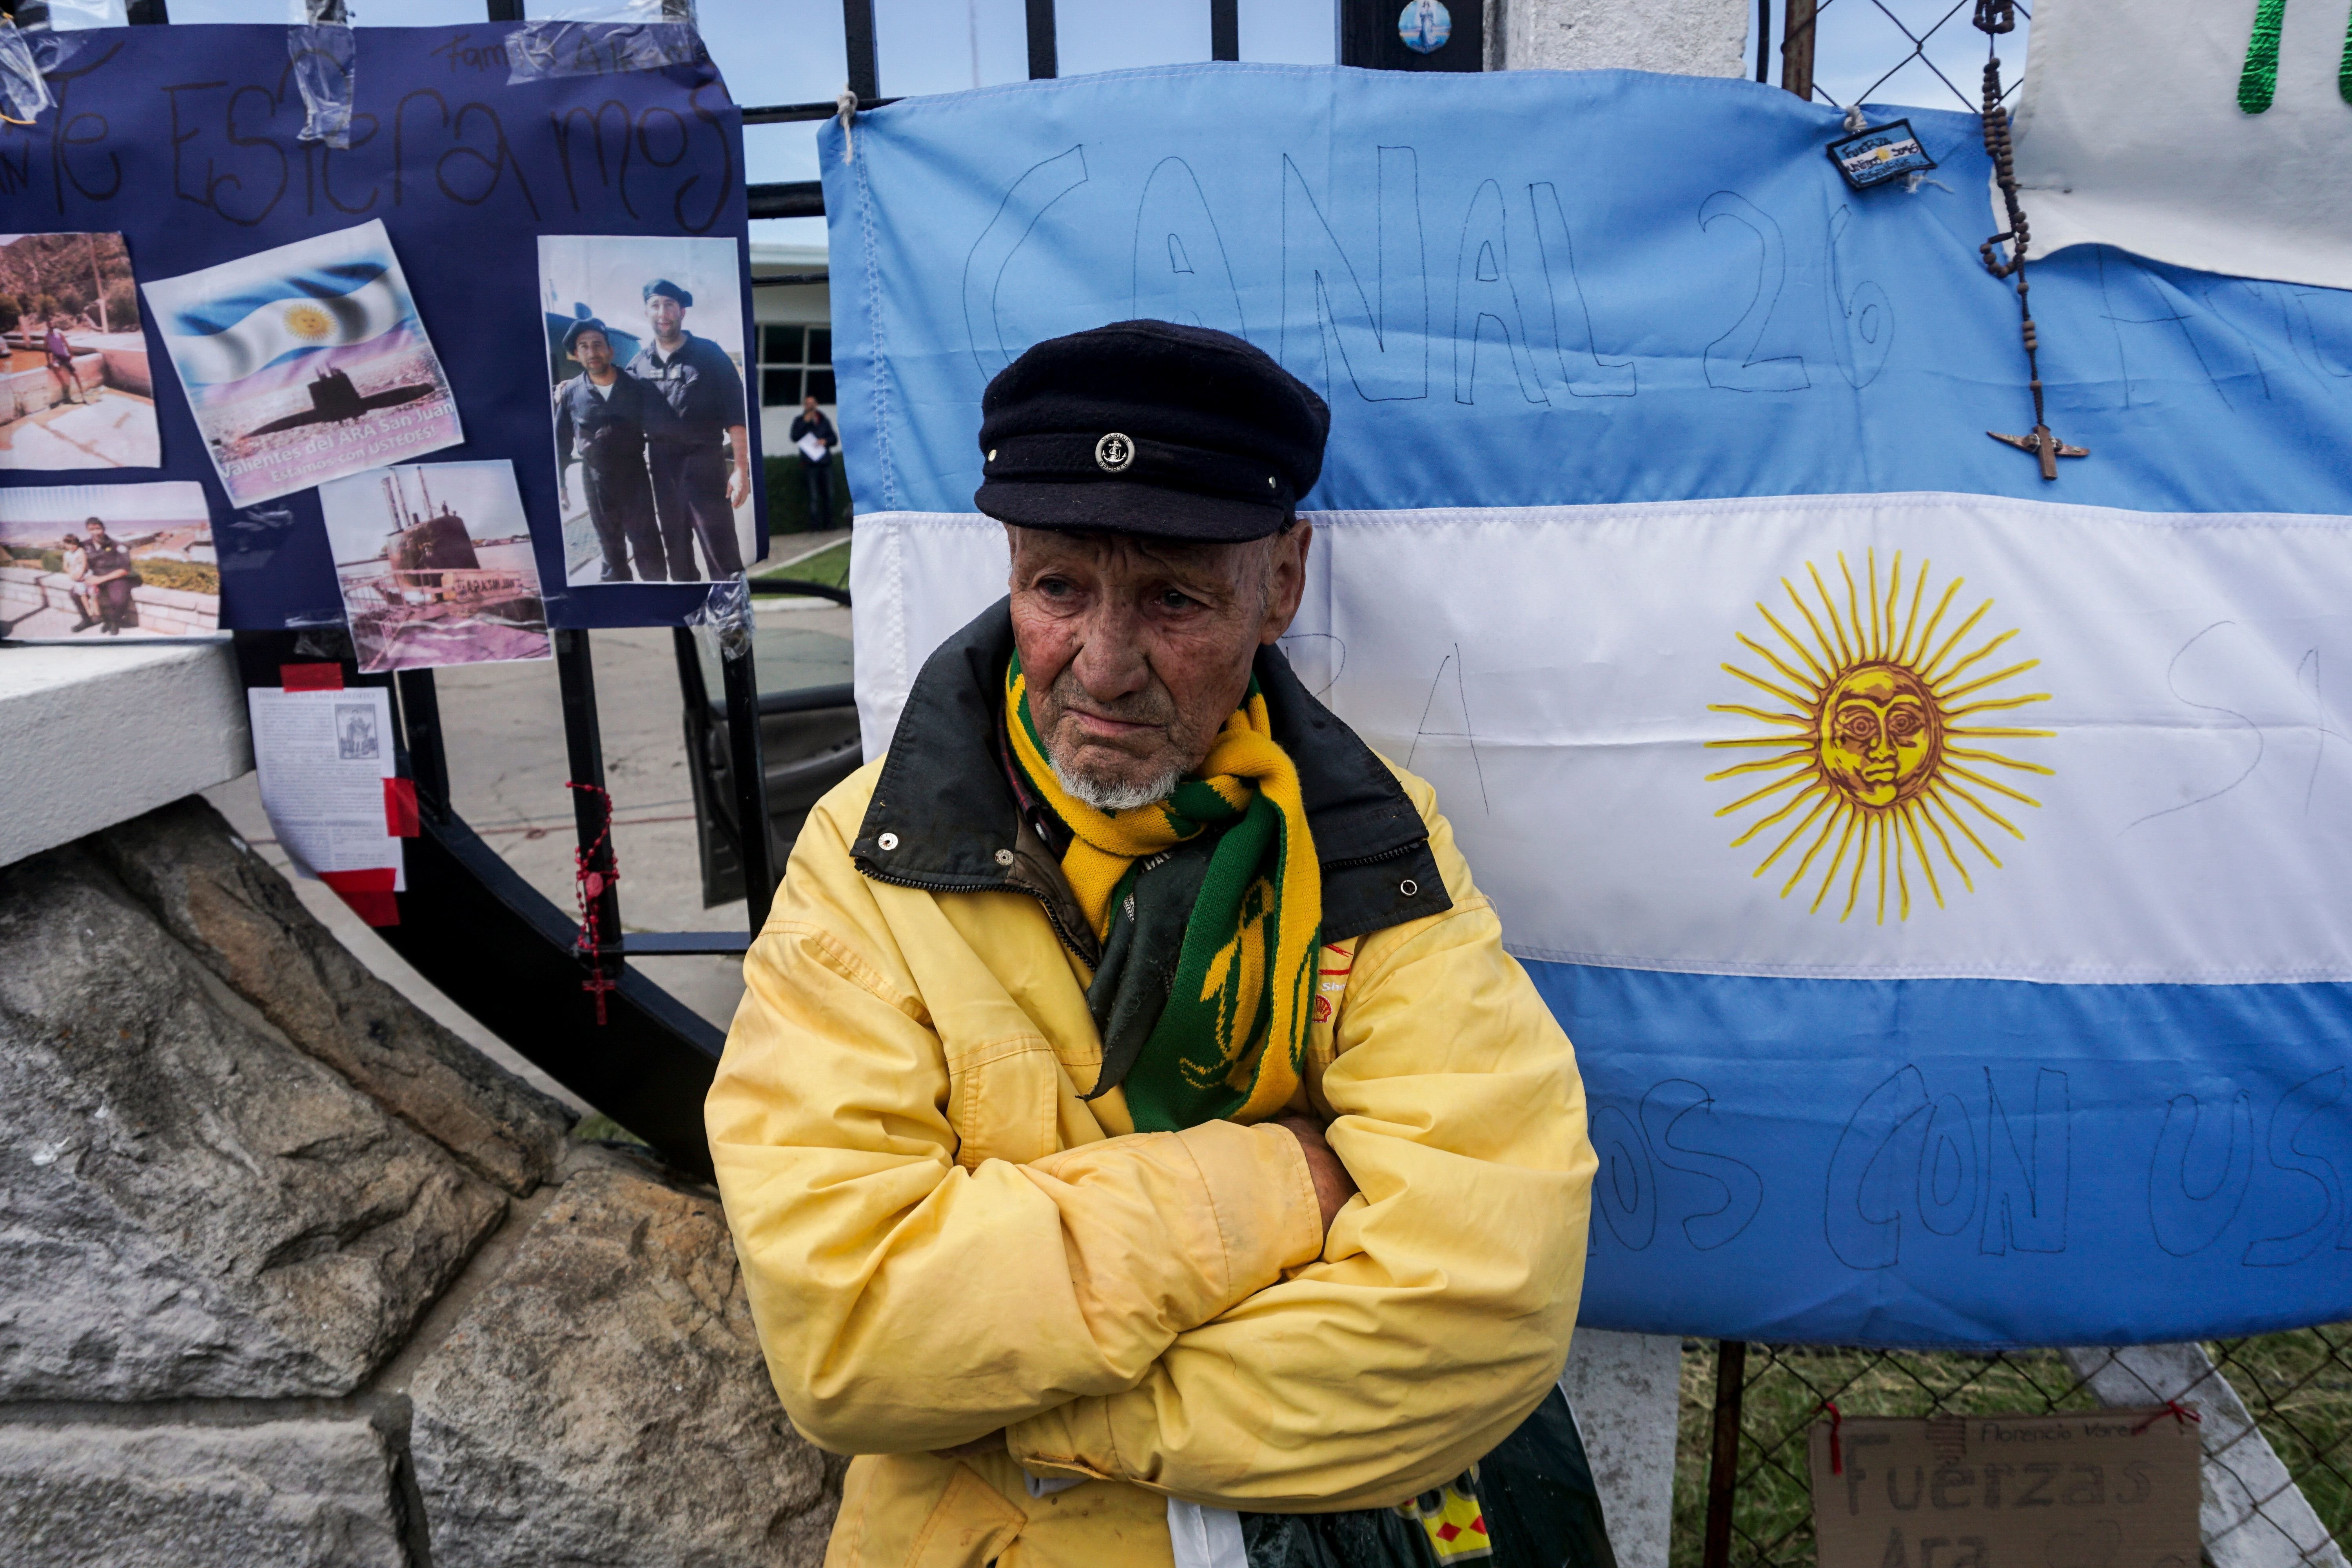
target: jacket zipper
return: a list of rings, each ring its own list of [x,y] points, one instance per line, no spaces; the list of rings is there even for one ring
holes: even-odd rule
[[[1375,854],[1339,860],[1321,862],[1321,869],[1328,872],[1349,869],[1378,864],[1402,858],[1425,847],[1429,838],[1425,836],[1400,846]]]
[[[1042,892],[1010,882],[984,887],[967,887],[892,874],[860,866],[861,874],[879,882],[930,892],[1010,891],[1027,895],[1035,900],[1059,940],[1075,956],[1084,961],[1087,958],[1085,950],[1075,942],[1049,900]]]

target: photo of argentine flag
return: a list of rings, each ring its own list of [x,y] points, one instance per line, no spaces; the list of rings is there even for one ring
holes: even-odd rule
[[[286,368],[298,358],[369,343],[415,319],[389,266],[379,261],[340,263],[271,280],[260,289],[181,313],[180,325],[209,330],[176,338],[173,354],[187,383],[210,386],[239,382],[264,371]]]
[[[372,222],[144,286],[175,366],[232,502],[244,505],[457,444],[463,437],[445,374],[427,337],[383,223]]]

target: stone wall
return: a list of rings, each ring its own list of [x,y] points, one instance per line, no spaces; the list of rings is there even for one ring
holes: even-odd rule
[[[119,1568],[198,1564],[815,1564],[840,1491],[840,1465],[793,1436],[767,1383],[717,1196],[624,1150],[572,1141],[568,1111],[490,1063],[364,971],[209,807],[192,798],[0,870],[0,1562]]]
[[[45,367],[0,374],[0,424],[8,423],[52,406],[59,398],[60,385],[56,374]],[[76,383],[84,389],[95,389],[110,381],[110,358],[99,353],[77,349],[72,361]],[[141,395],[152,395],[152,380],[141,390]]]
[[[212,636],[219,630],[219,597],[142,584],[131,590],[133,600],[139,611],[139,629],[155,636]],[[74,615],[73,581],[65,573],[13,565],[0,567],[0,621],[18,620],[46,608]]]

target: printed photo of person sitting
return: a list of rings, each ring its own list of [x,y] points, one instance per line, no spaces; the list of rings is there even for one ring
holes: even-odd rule
[[[71,632],[79,633],[97,624],[99,619],[95,595],[87,587],[89,574],[88,559],[81,539],[68,532],[60,541],[61,569],[72,584],[69,594],[78,619]]]
[[[140,624],[132,593],[137,582],[129,550],[109,534],[102,520],[94,516],[86,520],[87,539],[84,549],[87,574],[84,580],[89,586],[103,635],[113,636]]]

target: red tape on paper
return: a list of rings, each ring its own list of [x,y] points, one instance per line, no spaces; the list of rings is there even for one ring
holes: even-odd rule
[[[373,927],[397,926],[401,921],[394,886],[397,873],[391,867],[355,870],[321,872],[320,879],[367,924]]]
[[[344,689],[341,667],[339,663],[312,662],[281,665],[281,685],[285,691],[339,691]]]
[[[391,777],[383,780],[387,832],[394,837],[417,837],[420,832],[417,795],[414,779]]]

